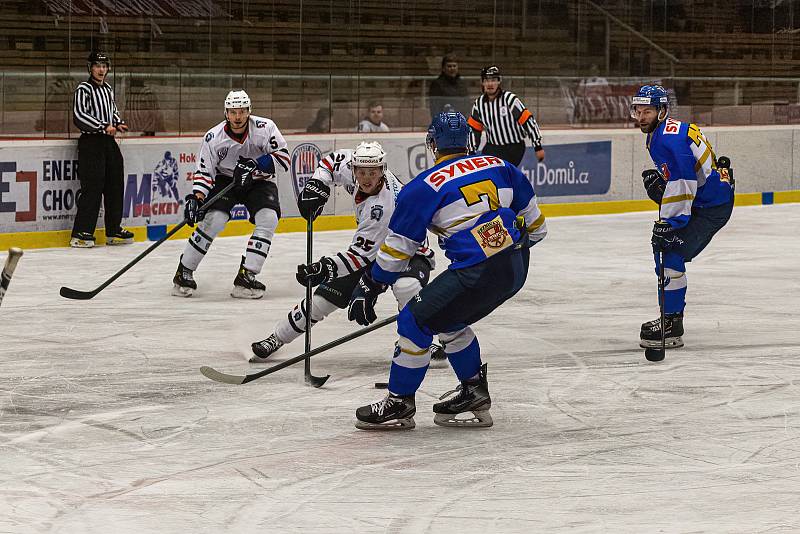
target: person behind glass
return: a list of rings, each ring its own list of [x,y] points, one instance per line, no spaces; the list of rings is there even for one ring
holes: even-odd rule
[[[489,66],[481,69],[481,81],[483,93],[474,103],[468,122],[471,129],[469,149],[472,153],[478,150],[483,132],[488,136],[482,154],[500,157],[518,167],[525,154],[525,136],[530,138],[538,161],[543,161],[545,157],[540,130],[534,116],[514,93],[503,90],[501,86],[502,77],[498,66]]]
[[[105,53],[93,52],[88,56],[87,63],[90,76],[75,89],[73,104],[73,122],[82,133],[78,141],[79,177],[81,188],[70,243],[71,248],[92,248],[95,243],[94,233],[102,199],[104,207],[105,231],[108,245],[133,243],[134,234],[121,226],[124,186],[123,156],[115,140],[115,135],[128,131],[128,127],[119,115],[112,88],[105,80],[110,68],[110,60]]]
[[[367,118],[363,119],[358,125],[357,131],[363,133],[374,133],[389,132],[390,130],[388,126],[383,122],[383,107],[381,103],[376,101],[373,101],[368,104],[368,114]]]
[[[306,133],[326,133],[330,132],[330,112],[328,108],[319,108],[314,120],[306,129]]]
[[[445,55],[442,60],[441,73],[436,79],[431,82],[428,91],[428,100],[431,117],[436,117],[440,112],[456,111],[466,116],[469,112],[469,105],[468,92],[466,84],[460,75],[457,59],[451,55]]]

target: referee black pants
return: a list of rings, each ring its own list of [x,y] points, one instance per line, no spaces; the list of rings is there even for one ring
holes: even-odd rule
[[[72,234],[83,232],[93,234],[95,230],[102,197],[104,208],[104,216],[106,235],[112,235],[121,229],[124,187],[123,156],[113,136],[102,134],[81,134],[78,143],[78,157],[79,163],[78,172],[81,188]]]
[[[482,150],[482,154],[496,156],[518,167],[523,158],[525,153],[525,146],[524,142],[520,142],[504,145],[496,145],[487,143]]]

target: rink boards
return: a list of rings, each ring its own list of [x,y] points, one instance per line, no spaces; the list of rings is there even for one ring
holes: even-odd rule
[[[547,130],[545,140],[546,162],[537,163],[530,147],[520,166],[534,184],[547,216],[617,213],[655,209],[641,186],[641,171],[652,166],[644,146],[644,136],[637,130]],[[74,218],[79,189],[76,141],[72,140],[0,140],[0,251],[15,245],[25,248],[66,247]],[[190,191],[200,137],[168,137],[160,138],[122,138],[119,143],[125,159],[125,187],[122,224],[134,231],[137,240],[156,239],[168,228],[182,220],[182,200]],[[728,155],[732,160],[737,182],[737,205],[800,202],[800,138],[797,127],[785,126],[703,128],[717,155]],[[305,223],[299,218],[295,201],[297,191],[312,174],[320,157],[331,150],[352,147],[365,137],[360,134],[287,135],[291,161],[291,171],[277,176],[283,217],[278,232],[305,231]],[[388,155],[388,166],[405,182],[432,164],[421,132],[370,135],[382,143]],[[314,227],[320,231],[355,227],[349,193],[339,189]],[[244,235],[252,232],[244,206],[233,209],[232,220],[222,235]],[[176,234],[174,238],[186,238],[189,229]],[[96,232],[99,244],[104,241],[103,232]],[[98,228],[103,227],[100,213]]]

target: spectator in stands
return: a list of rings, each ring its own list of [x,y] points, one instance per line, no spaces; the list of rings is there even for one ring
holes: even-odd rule
[[[151,87],[144,79],[133,79],[131,80],[126,102],[126,113],[130,121],[130,127],[135,131],[141,131],[143,136],[153,136],[158,132],[163,132],[166,130],[156,94],[153,91]]]
[[[446,55],[442,58],[441,69],[441,74],[434,80],[430,84],[428,92],[428,100],[431,117],[435,117],[442,112],[456,111],[465,116],[469,116],[470,103],[466,84],[459,74],[459,68],[457,60],[454,55]]]
[[[73,122],[81,132],[78,145],[79,176],[81,191],[69,246],[80,248],[92,248],[95,242],[94,235],[102,197],[104,207],[105,230],[108,245],[132,243],[135,234],[121,227],[124,188],[123,173],[123,157],[115,139],[115,135],[126,132],[128,127],[119,115],[112,88],[105,80],[110,68],[110,61],[106,53],[92,52],[86,61],[90,76],[87,81],[80,83],[74,92],[73,111]]]
[[[306,132],[309,133],[326,133],[330,132],[330,112],[328,108],[320,108],[317,112],[316,116],[313,122],[307,127]]]
[[[383,107],[381,103],[377,101],[373,101],[368,104],[368,116],[359,123],[357,131],[363,133],[374,133],[389,132],[390,130],[388,126],[383,122]]]

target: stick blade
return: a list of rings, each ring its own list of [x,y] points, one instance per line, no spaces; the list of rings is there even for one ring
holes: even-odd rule
[[[318,388],[322,387],[330,377],[330,374],[323,377],[319,377],[309,374],[305,375],[305,382],[313,387]]]
[[[240,385],[246,382],[247,376],[226,374],[207,366],[202,366],[200,369],[201,374],[210,379],[217,382],[235,385]]]
[[[93,291],[88,292],[76,290],[62,285],[59,292],[62,297],[75,300],[88,300],[92,298],[97,294]]]

